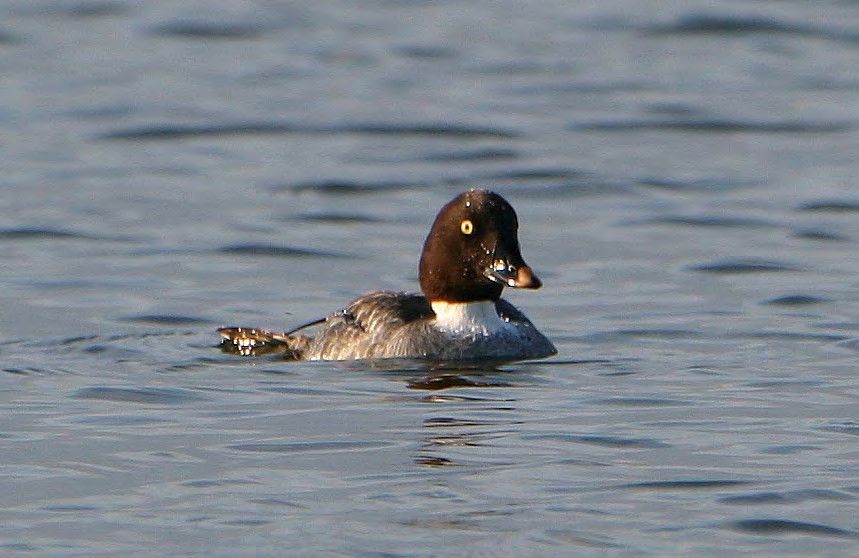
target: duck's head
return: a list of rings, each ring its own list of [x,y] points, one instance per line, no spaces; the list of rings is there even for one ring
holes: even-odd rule
[[[419,267],[420,287],[430,301],[469,302],[484,300],[499,300],[504,286],[534,289],[539,288],[542,283],[522,258],[518,241],[518,219],[512,206],[498,194],[484,190],[470,190],[459,195],[441,209],[434,222],[424,245]]]

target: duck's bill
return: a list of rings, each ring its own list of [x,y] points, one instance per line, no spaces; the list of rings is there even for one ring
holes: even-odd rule
[[[502,259],[496,259],[492,266],[486,270],[485,275],[490,279],[509,287],[520,288],[537,289],[541,287],[542,283],[540,280],[527,265],[517,266],[508,264],[506,260]]]

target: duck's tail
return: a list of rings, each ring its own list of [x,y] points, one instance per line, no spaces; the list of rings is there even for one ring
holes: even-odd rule
[[[283,353],[284,357],[290,360],[301,360],[302,349],[308,344],[308,338],[301,336],[292,336],[288,333],[277,333],[255,328],[239,327],[225,327],[217,330],[223,339],[219,345],[222,350],[227,353],[245,356],[256,356],[274,353]]]

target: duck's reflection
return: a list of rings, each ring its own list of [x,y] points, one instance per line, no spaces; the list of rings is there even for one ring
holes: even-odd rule
[[[473,379],[455,374],[442,373],[444,374],[426,376],[418,379],[409,381],[407,384],[407,388],[418,390],[431,390],[433,391],[464,387],[514,387],[513,383],[491,380],[490,381]]]
[[[427,370],[424,375],[407,380],[406,385],[409,389],[428,392],[419,400],[434,405],[437,411],[423,420],[422,425],[427,434],[423,438],[420,450],[414,458],[415,466],[434,468],[469,467],[485,464],[481,455],[497,465],[491,449],[485,456],[480,448],[488,448],[493,442],[515,434],[522,422],[517,410],[515,394],[510,391],[539,383],[536,377],[519,370],[514,371],[484,366],[464,367]]]

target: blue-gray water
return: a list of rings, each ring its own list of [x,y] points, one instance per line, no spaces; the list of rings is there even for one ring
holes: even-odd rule
[[[853,1],[607,2],[216,2],[18,1],[0,5],[0,216],[0,406],[0,552],[36,555],[611,556],[848,555],[859,549],[859,257],[859,4]],[[315,318],[374,288],[415,290],[418,249],[438,207],[467,187],[493,187],[519,210],[523,255],[546,283],[542,291],[507,294],[560,348],[554,358],[491,370],[433,371],[237,358],[214,349],[218,325],[249,325],[281,330]]]

